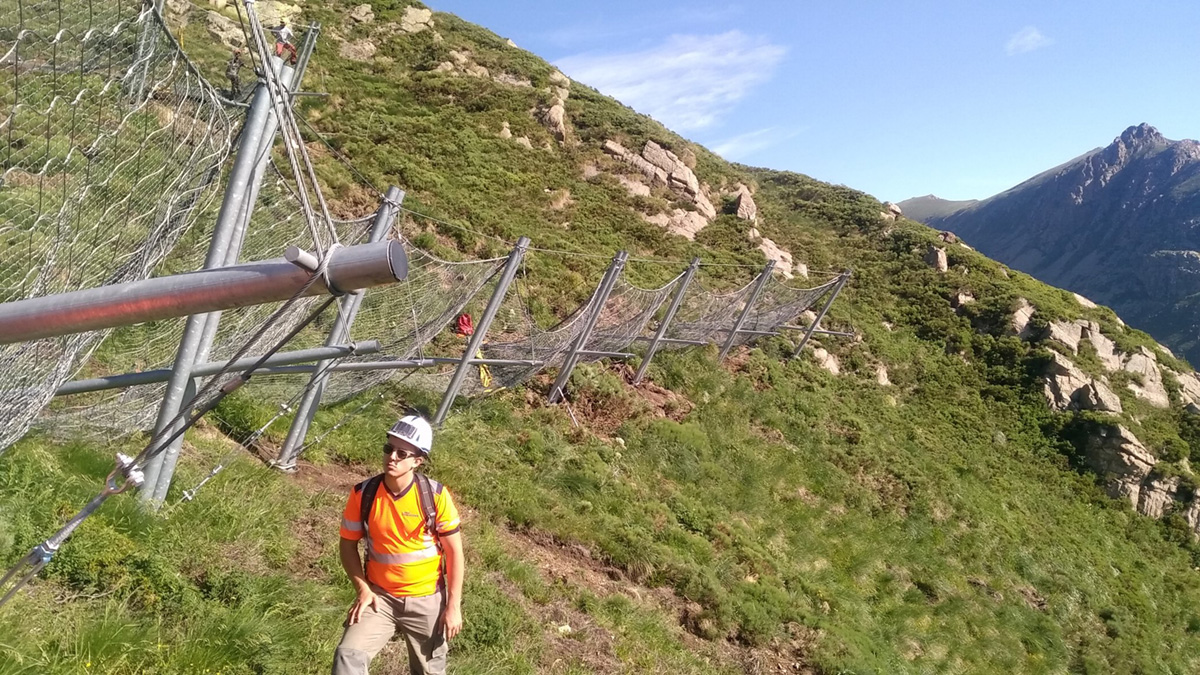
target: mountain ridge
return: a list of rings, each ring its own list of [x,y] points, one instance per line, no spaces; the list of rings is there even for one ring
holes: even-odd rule
[[[1113,308],[1131,324],[1146,330],[1193,361],[1200,360],[1200,344],[1196,336],[1197,321],[1185,318],[1200,292],[1200,268],[1191,257],[1174,252],[1200,250],[1200,143],[1191,139],[1171,141],[1147,123],[1127,127],[1112,142],[1038,174],[1001,193],[954,211],[939,201],[929,205],[923,197],[899,203],[914,206],[913,216],[935,227],[953,231],[986,254],[1055,285],[1068,288]]]

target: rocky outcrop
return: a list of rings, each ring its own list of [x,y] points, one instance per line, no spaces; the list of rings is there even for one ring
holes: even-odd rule
[[[1115,371],[1121,368],[1122,359],[1116,350],[1115,343],[1110,339],[1103,335],[1098,324],[1090,320],[1083,332],[1083,337],[1090,342],[1103,366],[1110,371]]]
[[[1156,407],[1167,408],[1170,403],[1154,353],[1142,346],[1138,353],[1129,355],[1125,358],[1122,368],[1126,371],[1139,376],[1141,382],[1130,382],[1128,386],[1135,395]]]
[[[1018,298],[1018,304],[1013,314],[1010,324],[1012,334],[1024,339],[1028,338],[1032,331],[1030,325],[1030,321],[1036,310],[1025,298]]]
[[[1189,373],[1177,373],[1176,378],[1180,386],[1180,394],[1185,404],[1200,404],[1200,379],[1194,371]]]
[[[883,205],[885,211],[893,216],[893,218],[903,215],[903,211],[899,205],[891,202],[884,202]]]
[[[375,16],[372,7],[368,2],[357,6],[350,12],[350,18],[358,23],[370,23],[374,21]]]
[[[1082,339],[1082,332],[1083,328],[1078,322],[1067,322],[1050,322],[1049,327],[1049,335],[1050,339],[1054,340],[1068,347],[1072,352],[1077,353],[1080,340]]]
[[[1094,309],[1098,307],[1096,303],[1085,297],[1077,293],[1072,293],[1073,296],[1078,303],[1085,308]]]
[[[952,308],[957,310],[967,305],[975,302],[976,298],[968,291],[961,291],[952,296],[950,301]]]
[[[407,6],[401,18],[400,28],[404,33],[414,34],[433,27],[432,11],[428,9],[424,9],[413,6]]]
[[[616,179],[627,191],[632,196],[648,196],[652,193],[649,186],[642,182],[625,176],[617,175]]]
[[[1140,489],[1136,506],[1137,510],[1144,515],[1157,519],[1162,517],[1174,503],[1179,486],[1180,478],[1176,476],[1167,477],[1156,476],[1148,479],[1143,482]]]
[[[790,279],[794,278],[793,267],[793,259],[791,253],[780,247],[772,240],[764,237],[761,240],[759,248],[767,259],[776,262],[775,270],[782,274],[785,278]]]
[[[1085,460],[1089,468],[1107,479],[1108,494],[1115,498],[1127,498],[1136,509],[1141,503],[1142,486],[1155,466],[1155,458],[1128,429],[1120,425],[1103,427],[1087,441],[1085,448]]]
[[[944,273],[948,271],[948,261],[945,248],[942,247],[930,246],[924,257],[925,262],[936,269],[940,273]]]
[[[716,217],[716,211],[702,189],[697,178],[690,168],[676,155],[653,141],[647,141],[640,154],[631,152],[615,141],[606,140],[602,147],[606,153],[631,165],[649,179],[651,183],[669,187],[678,194],[692,203],[700,214],[709,221]]]
[[[561,102],[556,102],[543,112],[541,116],[541,121],[556,139],[561,143],[567,140],[567,131],[565,107]]]
[[[1102,381],[1090,378],[1080,370],[1067,357],[1051,350],[1052,360],[1047,369],[1044,384],[1044,394],[1051,408],[1058,411],[1075,410],[1090,410],[1112,413],[1122,413],[1123,409],[1119,397]]]

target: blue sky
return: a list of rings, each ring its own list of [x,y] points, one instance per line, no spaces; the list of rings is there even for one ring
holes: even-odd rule
[[[991,2],[858,0],[731,2],[659,2],[611,0],[602,4],[544,1],[430,0],[430,6],[486,27],[560,67],[566,74],[618,99],[732,161],[796,171],[895,201],[931,193],[947,199],[984,198],[1112,140],[1128,126],[1147,122],[1171,139],[1200,137],[1200,2],[1022,1]]]

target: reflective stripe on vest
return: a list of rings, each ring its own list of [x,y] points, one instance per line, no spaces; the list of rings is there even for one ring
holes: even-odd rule
[[[405,564],[422,561],[437,556],[439,552],[436,546],[429,546],[423,549],[402,553],[380,553],[375,550],[373,544],[368,543],[368,554],[369,560],[380,564],[389,565]]]
[[[347,530],[353,532],[359,532],[363,530],[362,522],[348,520],[344,518],[342,520],[342,527]]]

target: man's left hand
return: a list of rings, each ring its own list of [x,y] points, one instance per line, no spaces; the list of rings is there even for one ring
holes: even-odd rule
[[[462,619],[461,608],[455,605],[451,605],[446,608],[443,620],[446,640],[448,641],[454,638],[461,631],[463,623]]]

